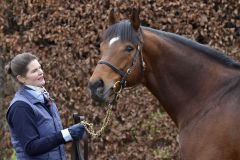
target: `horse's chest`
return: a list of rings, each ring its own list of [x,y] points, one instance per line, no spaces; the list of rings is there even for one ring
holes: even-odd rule
[[[210,160],[214,159],[223,160],[239,160],[240,150],[238,149],[240,144],[240,138],[239,133],[235,133],[236,131],[236,127],[231,119],[224,118],[220,116],[216,117],[214,115],[220,114],[216,112],[216,113],[202,119],[201,120],[186,127],[182,130],[180,130],[179,142],[180,148],[180,155],[183,160]],[[222,116],[224,115],[222,112]]]

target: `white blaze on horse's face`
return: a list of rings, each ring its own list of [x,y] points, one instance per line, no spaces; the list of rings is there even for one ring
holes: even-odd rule
[[[113,45],[112,44],[120,39],[119,35],[118,37],[113,37],[109,42],[109,46]]]

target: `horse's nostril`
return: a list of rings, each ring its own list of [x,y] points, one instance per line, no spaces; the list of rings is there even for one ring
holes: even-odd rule
[[[90,82],[89,85],[89,87],[91,91],[95,91],[99,88],[100,88],[104,87],[104,83],[102,79],[100,79],[93,82]]]
[[[102,79],[98,80],[97,83],[98,87],[103,87],[104,85],[104,83]]]

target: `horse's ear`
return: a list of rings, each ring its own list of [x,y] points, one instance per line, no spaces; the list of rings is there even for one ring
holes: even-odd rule
[[[134,8],[133,7],[132,12],[131,19],[130,19],[132,27],[137,31],[139,29],[140,25],[140,20],[139,16],[140,12],[140,7],[136,8],[138,9]]]
[[[112,25],[116,23],[116,17],[115,19],[114,9],[112,9],[110,10],[109,19],[109,25]]]

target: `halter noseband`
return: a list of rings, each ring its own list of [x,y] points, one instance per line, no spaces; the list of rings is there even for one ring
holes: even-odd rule
[[[126,72],[121,69],[120,69],[114,65],[109,62],[104,60],[101,60],[97,63],[100,64],[104,64],[111,68],[112,70],[120,75],[122,79],[119,81],[118,81],[115,83],[113,88],[115,93],[117,93],[121,92],[121,91],[125,86],[126,88],[127,79],[130,73],[131,73],[134,66],[136,63],[138,55],[139,56],[141,63],[141,72],[143,75],[144,69],[144,64],[142,52],[142,41],[139,42],[141,43],[137,45],[137,50],[134,56],[130,66],[129,67]],[[120,87],[119,89],[115,89],[119,86]]]

